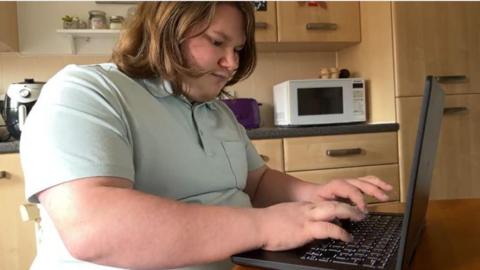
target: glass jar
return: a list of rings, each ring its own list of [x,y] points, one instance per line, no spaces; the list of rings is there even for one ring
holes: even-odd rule
[[[124,19],[122,16],[111,16],[110,19],[110,29],[121,29],[123,25]]]
[[[90,11],[89,12],[89,20],[90,28],[93,29],[105,29],[109,28],[107,26],[106,13],[102,11],[98,10],[92,10]]]

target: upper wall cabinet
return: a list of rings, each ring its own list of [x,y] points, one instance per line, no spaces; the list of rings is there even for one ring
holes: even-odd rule
[[[264,2],[259,2],[256,6],[255,18],[256,22],[255,29],[256,27],[255,34],[255,38],[256,42],[277,42],[277,32],[276,9],[276,2],[270,2],[266,1]]]
[[[480,2],[453,2],[393,2],[394,55],[397,64],[396,73],[396,96],[422,96],[425,75],[432,75],[439,76],[443,88],[448,94],[465,93],[480,93],[480,31]]]
[[[257,6],[256,17],[256,40],[260,49],[295,50],[318,50],[335,51],[355,44],[361,42],[359,2],[267,2],[263,5]]]
[[[319,2],[315,5],[310,5],[305,2],[289,1],[287,2],[277,2],[278,38],[278,42],[328,42],[351,43],[357,43],[361,41],[360,30],[360,11],[358,2]]]
[[[0,4],[0,52],[5,52],[18,51],[19,48],[18,41],[17,12],[17,6],[16,2],[5,2],[1,1]]]

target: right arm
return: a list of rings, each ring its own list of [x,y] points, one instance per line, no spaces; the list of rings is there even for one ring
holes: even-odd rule
[[[251,249],[260,248],[273,250],[293,248],[317,238],[333,237],[348,240],[347,233],[329,222],[324,222],[336,217],[345,218],[360,219],[362,214],[354,208],[345,204],[329,202],[319,204],[305,203],[286,203],[258,209],[200,205],[183,203],[140,192],[132,189],[132,182],[126,179],[110,177],[95,177],[75,180],[52,187],[38,194],[40,201],[53,221],[69,252],[78,259],[100,264],[132,269],[147,269],[170,268],[201,264],[225,259],[234,254]]]

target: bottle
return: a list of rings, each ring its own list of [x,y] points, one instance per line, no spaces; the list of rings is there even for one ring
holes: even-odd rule
[[[89,11],[89,18],[90,28],[93,29],[107,29],[107,26],[106,13],[102,11],[98,10],[93,10]]]

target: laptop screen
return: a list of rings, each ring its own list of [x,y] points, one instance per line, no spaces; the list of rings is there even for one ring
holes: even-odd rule
[[[415,249],[420,238],[422,230],[425,224],[425,216],[428,204],[431,182],[435,160],[436,152],[443,114],[444,94],[442,90],[433,76],[427,76],[426,80],[423,100],[417,133],[416,143],[411,171],[407,202],[402,230],[402,234],[407,236],[402,238],[399,248],[398,258],[403,258],[403,260],[397,260],[397,265],[396,269],[407,269],[413,257]]]

